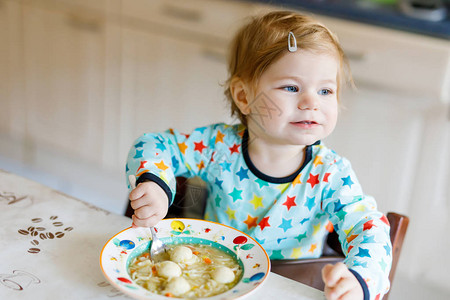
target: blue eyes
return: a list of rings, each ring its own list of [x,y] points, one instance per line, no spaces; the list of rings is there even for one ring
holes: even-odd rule
[[[323,89],[319,91],[318,94],[321,95],[328,95],[332,94],[332,91],[328,89]]]
[[[288,92],[297,92],[299,91],[298,87],[294,86],[287,86],[283,87],[284,90]]]
[[[299,88],[296,86],[286,86],[282,87],[282,89],[288,92],[293,93],[299,92]],[[331,89],[322,89],[318,91],[319,96],[320,95],[326,96],[334,93],[333,92]]]

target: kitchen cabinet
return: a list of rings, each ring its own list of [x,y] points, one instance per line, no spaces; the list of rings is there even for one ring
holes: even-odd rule
[[[112,113],[118,110],[119,83],[120,31],[111,25],[111,19],[116,18],[120,8],[120,1],[61,1],[41,0],[33,1],[5,0],[0,7],[1,38],[0,49],[5,55],[0,57],[2,65],[0,69],[1,83],[0,159],[1,167],[26,176],[69,194],[97,204],[103,208],[120,213],[123,209],[126,193],[122,175],[123,165],[117,166],[111,171],[105,162],[117,157],[117,120]],[[84,7],[85,2],[97,7]]]
[[[102,147],[102,136],[104,113],[104,60],[103,56],[105,52],[104,33],[104,21],[83,19],[83,16],[56,12],[27,5],[23,5],[23,42],[25,78],[26,85],[25,96],[27,111],[27,130],[28,138],[34,143],[58,150],[76,158],[95,162]]]
[[[169,128],[175,128],[183,132],[189,132],[195,127],[221,121],[225,122],[230,120],[228,106],[224,99],[223,88],[219,85],[225,82],[226,77],[225,54],[219,49],[215,49],[207,44],[193,43],[155,33],[125,28],[122,31],[122,57],[123,61],[121,93],[122,97],[121,116],[121,160],[125,157],[130,146],[134,139],[145,132],[154,131],[163,131]]]
[[[2,19],[8,26],[2,27],[1,35],[9,35],[0,51],[7,52],[3,59],[6,63],[17,57],[17,65],[11,65],[11,71],[18,74],[11,78],[11,72],[1,74],[16,86],[1,86],[2,90],[18,96],[14,98],[2,98],[2,107],[11,107],[8,111],[2,110],[1,132],[3,131],[0,156],[18,163],[23,175],[42,173],[41,179],[52,176],[56,188],[71,194],[88,189],[93,191],[89,195],[100,207],[120,212],[126,199],[126,188],[122,177],[127,152],[133,140],[145,131],[164,130],[173,127],[186,132],[197,126],[219,121],[231,121],[221,86],[226,79],[226,48],[233,26],[237,26],[236,20],[246,14],[253,5],[230,2],[222,6],[230,15],[223,15],[219,9],[221,2],[212,1],[206,6],[192,6],[182,1],[143,1],[25,0],[5,0],[6,5],[16,7],[16,13],[9,19]],[[14,141],[14,127],[21,130],[22,140]],[[146,9],[146,3],[160,5]],[[20,42],[16,47],[9,36]],[[73,194],[85,199],[87,194]]]
[[[0,138],[9,137],[14,140],[14,144],[0,143],[0,148],[2,152],[16,159],[21,159],[23,152],[23,145],[25,141],[26,123],[25,118],[26,114],[24,102],[24,91],[25,85],[22,79],[23,75],[23,46],[21,38],[21,7],[18,3],[4,0],[0,2],[0,39],[2,42],[0,44],[0,99],[1,103],[0,116]]]
[[[237,26],[236,20],[249,12],[243,8],[252,9],[252,5],[235,3],[223,5],[217,1],[206,2],[207,6],[192,6],[203,1],[187,4],[182,1],[67,1],[45,0],[25,1],[16,2],[21,4],[20,32],[18,36],[22,37],[23,74],[24,94],[21,100],[25,108],[25,125],[24,134],[30,160],[36,159],[35,152],[51,151],[116,172],[122,171],[126,154],[131,143],[136,137],[146,131],[164,130],[172,127],[187,131],[197,126],[214,122],[231,120],[221,85],[226,79],[226,50],[231,28]],[[222,6],[233,18],[227,18],[217,9]],[[10,121],[6,119],[3,128],[7,128]]]
[[[150,131],[161,131],[173,128],[187,133],[196,127],[218,122],[232,122],[222,86],[227,78],[227,68],[226,61],[228,42],[239,23],[253,9],[254,5],[246,3],[196,0],[187,2],[178,0],[156,1],[133,0],[122,2],[121,26],[122,48],[122,80],[121,91],[120,136],[119,149],[121,150],[119,158],[122,163],[133,140],[143,133]]]
[[[361,183],[365,192],[375,197],[380,209],[384,211],[392,210],[397,211],[404,211],[408,209],[410,195],[406,192],[411,186],[412,177],[414,173],[415,165],[411,163],[417,159],[418,139],[417,134],[421,127],[421,113],[411,104],[406,105],[405,101],[391,96],[382,96],[378,93],[371,93],[367,91],[362,91],[355,93],[347,92],[342,95],[342,105],[338,121],[335,131],[325,140],[326,144],[350,160]]]
[[[8,98],[9,89],[8,74],[9,68],[8,64],[9,52],[10,47],[8,29],[10,29],[9,21],[8,17],[8,9],[9,3],[3,2],[5,1],[0,1],[0,39],[7,42],[0,43],[0,65],[3,66],[0,70],[0,95],[2,99],[6,99],[2,103],[2,108],[4,108],[0,110],[0,130],[5,131],[9,129],[10,116],[9,112],[10,108],[10,102]]]
[[[393,30],[381,29],[373,26],[347,21],[328,18],[320,16],[319,19],[336,33],[343,48],[350,62],[352,72],[357,85],[361,88],[377,89],[388,93],[397,95],[401,98],[421,99],[421,101],[437,100],[446,103],[450,102],[450,76],[449,72],[450,60],[449,41]]]
[[[251,3],[238,1],[206,0],[154,0],[150,1],[144,0],[128,0],[122,2],[122,17],[127,19],[133,24],[145,24],[152,25],[162,33],[163,32],[179,39],[187,39],[183,37],[183,33],[189,34],[188,39],[211,43],[216,46],[227,47],[226,41],[232,37],[233,33],[248,16],[252,15],[254,11],[258,9],[258,5]]]

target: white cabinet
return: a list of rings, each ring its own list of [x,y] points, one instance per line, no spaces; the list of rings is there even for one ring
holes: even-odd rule
[[[349,59],[353,75],[357,84],[362,88],[378,89],[405,98],[439,101],[446,103],[450,103],[450,49],[448,41],[441,39],[429,37],[383,28],[320,16],[319,19],[329,26],[332,31],[336,33],[346,54]]]
[[[253,5],[236,2],[206,1],[138,1],[105,0],[99,1],[75,0],[3,0],[0,7],[0,36],[5,43],[0,43],[0,80],[0,92],[9,94],[3,98],[0,113],[0,156],[16,160],[25,176],[40,173],[53,176],[55,180],[46,180],[37,176],[32,179],[58,183],[52,186],[75,196],[83,197],[79,190],[92,189],[96,205],[115,211],[111,204],[121,208],[126,200],[126,188],[123,178],[126,155],[133,140],[145,131],[165,130],[171,127],[184,131],[213,122],[231,121],[221,85],[226,79],[226,49],[232,30]]]
[[[126,199],[126,187],[123,181],[123,165],[115,166],[112,172],[105,163],[117,158],[117,120],[112,112],[119,110],[119,85],[118,79],[120,67],[120,30],[112,27],[111,20],[117,20],[121,2],[114,0],[102,1],[6,0],[0,4],[0,53],[0,91],[1,95],[0,126],[0,167],[15,172],[112,211],[121,213]]]
[[[204,42],[216,43],[216,46],[220,45],[227,46],[222,42],[231,38],[234,32],[246,19],[255,9],[258,5],[244,1],[202,0],[191,0],[187,1],[183,0],[127,0],[122,2],[122,16],[132,24],[137,25],[146,23],[163,26],[156,29],[161,33],[170,34],[180,39],[187,38],[182,36],[185,33],[189,34],[191,40],[200,40]]]
[[[420,153],[422,134],[424,124],[423,111],[427,107],[415,101],[388,94],[365,89],[354,93],[349,92],[342,94],[342,106],[335,131],[325,140],[326,144],[350,160],[361,183],[365,192],[375,197],[379,207],[383,212],[392,211],[407,213],[411,207],[411,199],[417,167],[417,163]]]
[[[0,146],[1,151],[15,158],[21,158],[23,148],[24,138],[26,130],[25,125],[26,108],[23,100],[24,96],[23,63],[23,46],[20,32],[21,26],[21,7],[19,3],[4,0],[0,2],[0,108],[0,137],[11,137],[14,141],[15,145],[10,145],[2,142]]]
[[[190,131],[196,127],[216,122],[229,120],[229,109],[224,99],[223,88],[219,85],[226,80],[225,52],[206,44],[188,42],[175,37],[161,35],[146,31],[124,28],[122,32],[122,74],[121,99],[122,103],[121,116],[122,157],[124,158],[133,140],[143,133],[151,131],[161,131],[173,128],[186,132]]]
[[[36,152],[49,152],[61,153],[69,159],[76,159],[116,172],[122,172],[127,152],[133,140],[145,131],[161,131],[171,127],[186,131],[198,126],[220,121],[230,121],[228,105],[224,98],[222,85],[226,79],[226,52],[228,41],[239,22],[253,9],[254,5],[246,3],[196,0],[191,2],[173,0],[163,1],[134,1],[40,0],[34,1],[24,0],[13,4],[19,7],[18,27],[15,37],[22,43],[18,45],[20,66],[13,68],[22,72],[19,81],[23,88],[13,87],[14,91],[22,91],[19,104],[7,104],[22,108],[15,113],[4,110],[0,128],[10,135],[13,118],[21,111],[24,141],[30,163],[37,159]],[[0,52],[10,51],[11,43],[6,43],[7,47],[1,47]],[[6,53],[4,60],[8,61],[12,53]],[[12,5],[13,1],[7,1],[8,5]]]
[[[23,5],[23,41],[25,80],[26,85],[25,93],[27,116],[27,136],[35,143],[50,147],[74,157],[84,160],[95,161],[102,148],[102,136],[104,112],[104,57],[105,49],[103,28],[105,24],[100,20],[85,20],[82,16],[56,12],[31,6]]]
[[[121,21],[121,91],[119,153],[118,162],[123,163],[130,146],[134,139],[145,132],[166,130],[172,127],[186,133],[196,127],[218,122],[231,122],[229,105],[225,100],[223,84],[227,78],[227,69],[226,60],[228,44],[235,29],[253,9],[254,5],[248,3],[198,0],[190,1],[171,0],[157,1],[134,0],[122,2]]]
[[[9,57],[10,45],[9,41],[10,37],[8,32],[12,24],[9,23],[8,16],[8,9],[9,3],[0,0],[0,40],[3,41],[0,45],[0,67],[0,89],[1,104],[2,108],[0,111],[0,128],[1,132],[9,130],[10,116],[10,109],[9,88],[9,62],[8,64]]]

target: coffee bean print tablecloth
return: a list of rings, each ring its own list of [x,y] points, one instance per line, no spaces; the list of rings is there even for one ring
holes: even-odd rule
[[[104,244],[116,233],[130,226],[130,219],[110,213],[82,201],[70,197],[37,183],[4,171],[0,171],[0,299],[112,299],[128,298],[110,285],[103,276],[99,264],[99,255]]]
[[[126,217],[114,214],[19,176],[0,170],[0,299],[65,299],[132,299],[111,286],[103,276],[99,263],[100,254],[104,245],[112,236],[131,225],[131,220]],[[278,275],[271,272],[268,279],[260,289],[249,297],[249,299],[273,299],[280,296],[284,299],[325,299],[322,292]]]

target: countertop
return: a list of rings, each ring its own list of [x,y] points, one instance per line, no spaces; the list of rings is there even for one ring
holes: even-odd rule
[[[407,16],[401,12],[396,4],[383,4],[367,0],[273,0],[245,0],[243,1],[257,2],[308,11],[315,13],[343,19],[385,27],[439,38],[443,39],[450,40],[450,3],[446,1],[447,13],[447,17],[441,21],[427,21]]]

